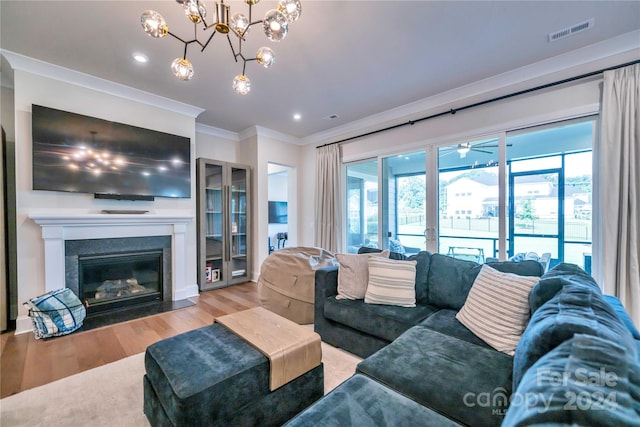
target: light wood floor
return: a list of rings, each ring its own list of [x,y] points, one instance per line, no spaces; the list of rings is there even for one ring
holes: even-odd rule
[[[15,335],[11,332],[0,335],[0,398],[4,397],[133,355],[145,351],[147,346],[168,337],[211,324],[215,317],[259,306],[259,301],[256,283],[250,282],[245,284],[204,292],[191,300],[197,305],[185,308],[84,332],[78,332],[47,340],[35,340],[33,333]]]

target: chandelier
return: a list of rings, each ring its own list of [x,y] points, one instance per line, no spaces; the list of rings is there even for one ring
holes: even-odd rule
[[[254,57],[246,57],[242,50],[244,41],[252,26],[261,24],[265,35],[269,40],[277,42],[282,40],[287,36],[289,24],[297,20],[301,13],[301,5],[300,0],[279,0],[277,9],[269,10],[262,20],[252,21],[252,7],[261,0],[244,0],[248,7],[248,16],[242,13],[230,14],[229,6],[223,0],[216,2],[210,23],[206,20],[208,12],[203,2],[199,0],[175,0],[184,10],[185,15],[194,25],[194,39],[186,40],[170,32],[166,22],[160,13],[150,9],[141,14],[141,24],[145,32],[151,37],[160,38],[169,35],[184,44],[184,52],[182,56],[175,59],[171,65],[172,72],[180,80],[190,80],[193,76],[194,72],[192,64],[187,58],[187,51],[189,46],[194,43],[199,46],[201,52],[207,48],[215,34],[219,33],[227,38],[235,62],[242,60],[242,72],[234,78],[232,86],[235,92],[242,95],[247,94],[251,88],[251,82],[245,73],[247,62],[254,61],[266,68],[270,68],[275,63],[275,55],[272,49],[268,47],[260,47]],[[198,27],[199,23],[204,31],[212,30],[206,41],[202,42],[198,37]],[[235,35],[235,47],[231,35]]]

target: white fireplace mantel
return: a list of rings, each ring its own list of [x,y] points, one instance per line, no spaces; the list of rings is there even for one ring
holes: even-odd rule
[[[190,296],[197,295],[197,285],[187,284],[187,250],[185,236],[188,224],[194,220],[193,216],[187,215],[129,214],[49,214],[33,213],[28,217],[42,227],[42,237],[44,241],[45,287],[47,292],[65,287],[65,240],[72,240],[155,236],[170,235],[172,239],[172,277],[173,285],[172,296],[173,300],[183,299]]]

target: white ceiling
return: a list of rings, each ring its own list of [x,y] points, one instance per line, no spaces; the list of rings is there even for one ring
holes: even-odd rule
[[[188,39],[194,32],[175,1],[59,1],[1,0],[0,45],[3,49],[206,109],[196,120],[200,123],[237,133],[256,125],[301,138],[316,134],[463,86],[640,29],[640,1],[324,1],[302,0],[302,17],[290,26],[287,38],[279,43],[269,42],[256,25],[249,34],[244,48],[248,55],[262,45],[269,45],[276,52],[276,63],[272,69],[264,69],[254,62],[248,63],[246,73],[252,82],[252,90],[246,97],[234,94],[230,82],[241,70],[241,64],[234,62],[227,41],[217,35],[203,53],[191,46],[187,57],[194,63],[195,77],[187,83],[174,78],[169,68],[171,61],[182,54],[183,45],[170,37],[155,39],[145,35],[139,23],[143,10],[155,9],[165,17],[172,32]],[[592,29],[552,43],[548,42],[548,34],[592,18],[596,21]],[[259,19],[278,2],[262,0],[254,9],[254,20]],[[231,13],[248,11],[244,1],[226,1],[231,7]],[[132,60],[132,52],[144,52],[151,60],[142,66]],[[302,115],[300,122],[292,119],[294,112]],[[214,0],[204,0],[210,11]],[[336,119],[326,118],[333,114],[339,115]]]

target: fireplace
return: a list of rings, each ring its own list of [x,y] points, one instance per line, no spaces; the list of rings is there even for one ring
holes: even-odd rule
[[[72,289],[87,306],[88,315],[97,314],[154,301],[171,301],[171,236],[149,236],[141,237],[71,240],[65,241],[65,286]]]
[[[189,228],[195,218],[190,214],[162,214],[148,213],[144,215],[54,212],[50,213],[41,211],[28,213],[28,217],[41,227],[41,234],[43,241],[43,252],[42,263],[34,263],[34,268],[43,270],[43,293],[66,287],[79,295],[79,260],[80,256],[104,255],[142,251],[147,252],[162,251],[162,282],[161,299],[153,303],[136,304],[125,310],[106,311],[97,313],[86,318],[97,324],[104,320],[102,327],[116,322],[108,323],[106,319],[118,318],[121,322],[128,312],[147,312],[138,316],[154,314],[154,307],[163,310],[182,308],[189,298],[198,295],[198,287],[196,281],[195,257],[189,244]],[[28,315],[21,315],[16,321],[16,333],[23,333],[32,331],[32,322]]]
[[[87,307],[88,314],[90,314],[142,303],[162,300],[162,290],[163,286],[162,265],[163,254],[161,249],[156,251],[140,251],[110,254],[90,255],[78,256],[78,279],[79,297]]]

